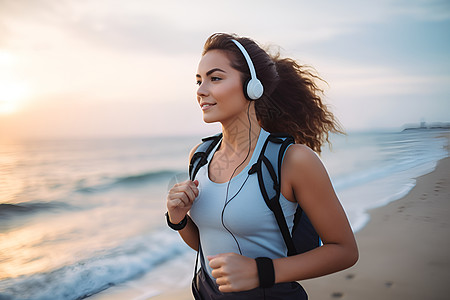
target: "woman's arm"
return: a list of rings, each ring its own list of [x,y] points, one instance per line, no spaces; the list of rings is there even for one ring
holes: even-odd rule
[[[308,252],[288,257],[273,260],[275,275],[275,283],[297,281],[321,276],[342,270],[355,264],[358,258],[358,251],[354,236],[344,211],[335,193],[328,175],[322,163],[315,153],[306,146],[298,145],[292,145],[287,149],[282,168],[282,184],[281,189],[282,193],[288,200],[298,202],[311,221],[322,240],[324,245]],[[220,291],[227,292],[248,290],[256,287],[260,284],[255,260],[235,253],[225,253],[215,256],[209,257],[212,274],[216,279]]]
[[[182,229],[178,231],[185,243],[193,249],[198,251],[199,237],[198,228],[192,220],[187,214],[192,206],[192,205],[199,192],[197,187],[199,182],[188,180],[183,182],[175,184],[169,191],[167,198],[167,206],[170,223],[177,224],[181,222],[186,216],[188,221],[186,226]],[[189,157],[189,162],[198,147],[196,146],[191,151]]]
[[[344,211],[336,195],[326,170],[321,161],[315,153],[307,147],[302,145],[292,145],[287,151],[283,162],[282,177],[282,193],[288,200],[298,202],[312,223],[322,240],[323,246],[302,254],[274,260],[275,282],[297,281],[321,276],[336,272],[347,268],[355,264],[358,259],[358,250],[354,236]]]
[[[198,251],[199,239],[199,234],[197,226],[195,224],[189,216],[187,218],[188,222],[184,229],[178,231],[180,235],[186,244],[193,249],[193,250]],[[171,221],[172,223],[176,224],[178,223],[175,223]]]

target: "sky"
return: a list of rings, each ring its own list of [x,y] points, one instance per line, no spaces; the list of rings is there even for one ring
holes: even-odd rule
[[[171,135],[203,135],[218,132],[219,124],[204,124],[196,99],[195,75],[204,42],[213,32],[228,32],[252,38],[264,46],[280,47],[281,54],[313,67],[326,82],[325,100],[347,131],[400,129],[407,124],[425,122],[450,122],[450,0],[307,1],[279,0],[220,1],[86,0],[0,0],[0,138],[60,138]]]

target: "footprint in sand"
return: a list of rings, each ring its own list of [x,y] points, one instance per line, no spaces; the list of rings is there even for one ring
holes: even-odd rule
[[[434,187],[434,191],[436,192],[440,192],[442,188],[442,183],[444,183],[440,181],[436,183]]]
[[[334,298],[341,298],[343,297],[343,293],[339,292],[335,292],[331,294],[331,297]]]
[[[334,292],[331,294],[331,298],[341,298],[345,295],[341,292]],[[354,278],[355,276],[355,274],[348,274],[344,277],[348,280],[350,280]]]
[[[350,280],[354,278],[356,276],[353,274],[348,274],[348,276],[347,274],[345,278],[348,280]]]

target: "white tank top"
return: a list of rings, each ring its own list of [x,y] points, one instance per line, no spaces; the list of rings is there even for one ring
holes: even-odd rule
[[[261,129],[257,143],[249,164],[241,172],[231,179],[227,199],[225,199],[228,182],[222,183],[216,183],[210,180],[208,172],[210,162],[220,143],[211,152],[208,158],[208,164],[202,167],[195,177],[199,182],[199,195],[195,200],[190,212],[190,216],[199,229],[201,244],[209,274],[211,275],[211,270],[206,256],[230,252],[239,253],[238,243],[244,256],[253,258],[260,257],[278,258],[286,256],[287,249],[273,213],[266,204],[260,190],[256,173],[248,175],[249,168],[256,162],[265,141],[269,133]],[[280,203],[290,231],[292,232],[293,220],[297,204],[289,201],[281,194]],[[225,200],[229,201],[224,210]],[[223,216],[224,228],[221,217],[223,209]]]

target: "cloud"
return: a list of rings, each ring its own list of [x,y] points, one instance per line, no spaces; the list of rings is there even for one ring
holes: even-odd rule
[[[418,73],[416,74],[406,73],[393,67],[380,66],[368,64],[361,66],[349,64],[341,64],[322,62],[322,65],[326,66],[323,71],[330,83],[330,90],[333,94],[344,95],[352,94],[357,97],[363,97],[368,94],[379,96],[391,96],[406,95],[427,96],[438,93],[450,95],[450,75],[426,75]]]
[[[0,42],[19,49],[50,48],[55,47],[62,42],[54,37],[58,35],[63,36],[66,41],[71,39],[74,44],[88,44],[94,47],[107,47],[112,51],[152,52],[169,54],[173,55],[188,52],[199,51],[199,45],[191,43],[191,39],[196,33],[184,31],[183,23],[169,23],[159,15],[152,12],[154,2],[142,2],[138,1],[139,5],[127,10],[129,4],[122,1],[73,1],[69,0],[61,1],[13,1],[3,0],[0,4],[0,17],[3,21],[0,25],[1,32],[5,34]]]
[[[401,16],[406,16],[414,18],[421,21],[442,21],[450,19],[450,2],[446,0],[417,0],[413,1],[403,0],[401,1],[396,1],[392,3],[393,10],[394,14]]]
[[[67,31],[75,37],[82,39],[91,44],[95,44],[105,47],[110,47],[114,51],[145,52],[149,52],[168,55],[178,55],[184,53],[198,53],[200,48],[198,44],[192,44],[192,36],[196,34],[189,32],[185,32],[182,27],[175,26],[166,22],[158,16],[152,16],[138,15],[131,18],[121,19],[122,18],[115,19],[113,15],[103,17],[99,21],[96,16],[86,16],[80,21],[70,23],[66,25]]]
[[[46,0],[27,1],[15,0],[3,0],[0,4],[0,14],[4,27],[15,33],[14,27],[23,23],[28,24],[29,35],[35,34],[31,27],[43,28],[47,27],[56,28],[68,38],[72,38],[84,43],[107,47],[114,51],[153,52],[175,55],[179,53],[199,53],[201,44],[209,34],[219,31],[233,32],[251,36],[258,40],[272,42],[288,47],[293,43],[305,45],[318,43],[331,40],[360,31],[362,25],[387,22],[399,16],[413,16],[425,19],[434,18],[447,18],[449,13],[448,4],[442,1],[399,1],[382,0],[374,2],[352,0],[348,1],[322,1],[318,2],[302,1],[280,1],[275,4],[271,1],[242,1],[234,0],[218,5],[195,0],[189,1],[150,1],[138,0],[134,1],[112,0],[83,1],[69,0],[54,1]],[[45,41],[45,34],[40,35]]]

